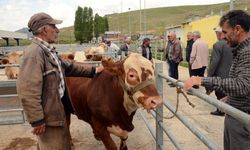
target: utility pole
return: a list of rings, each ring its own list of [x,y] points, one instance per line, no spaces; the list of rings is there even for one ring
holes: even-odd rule
[[[230,11],[233,10],[234,10],[234,0],[230,0]]]
[[[129,15],[128,13],[129,17],[129,34],[131,38],[131,23],[130,12],[130,8],[128,8],[129,13],[128,11]]]
[[[146,0],[144,0],[144,34],[147,35],[147,34],[146,31],[147,33],[146,27],[147,23],[146,16]]]
[[[139,24],[140,28],[140,30],[139,31],[141,37],[142,27],[142,22],[141,9],[141,0],[140,1],[140,26]]]

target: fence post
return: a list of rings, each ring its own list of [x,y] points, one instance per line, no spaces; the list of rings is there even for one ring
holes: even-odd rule
[[[160,115],[156,115],[156,150],[162,150],[163,148],[163,130],[160,125],[160,123],[164,122],[163,121],[163,117],[162,119],[163,113],[163,106],[161,106],[156,109],[157,113],[157,114],[161,114]],[[158,75],[158,73],[162,73],[163,71],[163,64],[161,63],[157,63],[155,64],[156,66],[156,70],[155,74],[156,78],[156,84],[159,95],[163,97],[163,82],[162,78]]]

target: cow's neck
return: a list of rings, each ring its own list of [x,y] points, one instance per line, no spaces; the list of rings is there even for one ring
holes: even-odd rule
[[[138,107],[136,103],[130,99],[127,93],[125,91],[124,93],[124,100],[123,104],[125,109],[127,112],[129,116],[138,109]]]

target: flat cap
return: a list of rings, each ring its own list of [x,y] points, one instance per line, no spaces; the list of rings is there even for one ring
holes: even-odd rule
[[[219,26],[218,26],[214,28],[214,31],[217,32],[222,32],[222,28]]]
[[[41,27],[48,24],[61,24],[62,22],[62,20],[58,20],[54,19],[49,15],[45,13],[41,12],[41,13],[34,14],[30,19],[28,23],[29,31],[32,31],[33,33],[35,32]]]

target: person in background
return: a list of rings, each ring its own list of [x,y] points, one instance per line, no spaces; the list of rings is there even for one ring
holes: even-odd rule
[[[210,63],[208,71],[208,77],[218,76],[219,77],[224,78],[228,78],[231,65],[232,61],[232,50],[224,39],[221,27],[216,27],[214,30],[216,34],[218,40],[213,46]],[[215,90],[215,94],[218,100],[219,100],[226,96],[223,91],[217,90]],[[221,111],[218,108],[214,111],[210,113],[213,115],[224,116],[225,113]],[[210,93],[214,90],[211,88],[206,88],[207,92],[208,95]]]
[[[33,33],[34,37],[31,44],[24,50],[22,63],[21,63],[19,75],[17,81],[17,90],[18,98],[21,100],[23,108],[29,122],[33,128],[32,133],[38,137],[38,150],[71,150],[72,148],[69,128],[66,120],[66,116],[74,112],[68,92],[65,76],[94,77],[95,74],[100,72],[103,70],[103,66],[95,67],[87,67],[84,65],[80,65],[70,61],[63,60],[58,56],[55,47],[51,44],[55,43],[58,36],[59,30],[55,25],[62,23],[62,20],[56,20],[46,13],[37,13],[31,17],[28,23],[29,30]]]
[[[169,51],[170,46],[171,42],[170,39],[170,35],[167,35],[167,40],[166,47],[165,51],[166,49],[165,53],[166,51],[166,61],[168,68],[168,75],[171,76],[170,66],[170,62],[168,58],[167,60],[167,51]],[[168,80],[165,81],[170,82]]]
[[[151,61],[153,61],[152,56],[151,48],[150,43],[150,39],[148,38],[144,38],[143,41],[142,45],[138,48],[138,52],[142,54],[142,56],[150,60]]]
[[[193,33],[192,32],[188,32],[187,34],[187,38],[186,53],[186,60],[188,64],[188,68],[190,77],[191,77],[191,70],[190,57],[192,49],[192,46],[194,42],[193,37]]]
[[[229,74],[229,78],[213,77],[197,77],[193,76],[189,79],[185,81],[184,89],[189,90],[194,85],[201,85],[207,87],[212,87],[212,89],[217,90],[223,91],[227,96],[220,100],[223,101],[235,108],[244,112],[250,115],[250,51],[250,35],[249,31],[250,27],[250,15],[246,12],[242,10],[233,10],[222,16],[219,23],[222,28],[222,32],[225,39],[232,49],[233,57],[232,63]],[[250,150],[250,125],[242,122],[230,115],[226,114],[224,122],[224,150]]]
[[[170,33],[170,38],[169,36],[170,42],[168,48],[166,50],[166,58],[170,65],[170,77],[174,78],[174,79],[178,80],[179,75],[178,72],[178,67],[179,63],[183,60],[182,53],[182,49],[180,41],[176,38],[176,34],[174,33]],[[174,87],[174,84],[172,83],[168,85],[170,85],[170,87]]]
[[[205,70],[208,65],[208,57],[209,55],[208,44],[202,40],[201,39],[201,35],[199,31],[194,31],[193,34],[194,43],[193,43],[190,57],[191,71],[191,76],[197,76],[204,77]],[[194,88],[199,88],[199,87],[195,85]]]
[[[111,54],[110,55],[114,61],[115,60],[117,59],[117,54],[119,51],[119,47],[115,44],[112,42],[108,40],[105,42],[107,46],[107,52]]]
[[[128,56],[131,42],[131,37],[126,37],[124,41],[124,44],[120,46],[120,51],[119,49],[118,55],[122,56],[121,57],[121,59],[123,59]]]

